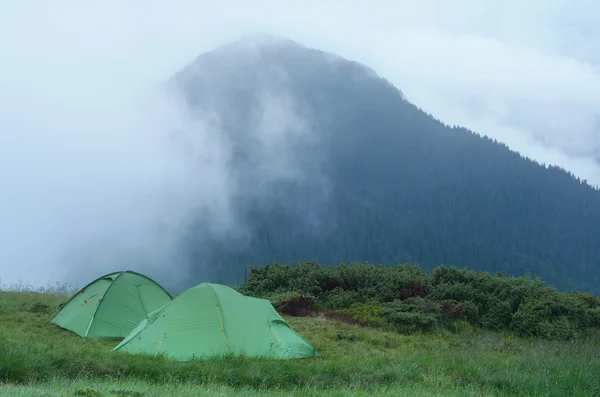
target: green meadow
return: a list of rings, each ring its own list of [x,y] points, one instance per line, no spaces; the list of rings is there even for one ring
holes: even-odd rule
[[[51,289],[37,292],[27,288],[10,288],[0,293],[0,396],[128,396],[132,397],[167,396],[315,396],[555,396],[600,396],[600,333],[590,330],[567,340],[556,340],[518,336],[511,332],[492,331],[467,325],[406,333],[332,320],[321,314],[305,317],[285,317],[291,326],[320,352],[320,357],[288,361],[241,358],[223,358],[185,363],[174,362],[160,357],[138,356],[112,351],[116,341],[85,340],[74,334],[50,324],[48,320],[57,307],[68,298],[67,290]]]

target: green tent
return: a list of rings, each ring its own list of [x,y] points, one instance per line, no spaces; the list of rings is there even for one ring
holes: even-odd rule
[[[151,312],[156,310],[171,301],[172,297],[164,288],[151,279],[141,274],[130,271],[121,271],[105,275],[91,282],[74,295],[70,299],[52,320],[52,323],[75,333],[84,338],[93,338],[120,339],[126,336]]]
[[[285,359],[311,357],[316,355],[315,350],[294,331],[277,312],[268,300],[244,296],[233,289],[223,285],[208,283],[203,283],[185,291],[176,297],[167,305],[152,313],[118,345],[113,349],[133,353],[151,354],[155,356],[159,354],[180,361],[230,355],[239,355]]]

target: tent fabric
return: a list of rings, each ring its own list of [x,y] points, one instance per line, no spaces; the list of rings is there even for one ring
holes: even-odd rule
[[[183,292],[162,308],[152,313],[118,345],[113,349],[131,353],[151,354],[155,356],[159,354],[180,361],[186,361],[227,355],[287,359],[317,356],[315,350],[291,328],[267,300],[245,296],[227,286],[209,283],[202,283]]]
[[[148,313],[155,311],[171,301],[172,297],[165,289],[153,280],[144,275],[130,271],[121,271],[105,275],[91,282],[74,295],[69,300],[51,322],[56,325],[71,331],[84,338],[97,339],[121,339],[125,337],[147,317]]]

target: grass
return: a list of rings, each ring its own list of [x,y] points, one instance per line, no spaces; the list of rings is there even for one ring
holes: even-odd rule
[[[294,396],[311,397],[316,395],[325,396],[355,397],[364,396],[375,396],[454,397],[481,397],[494,396],[495,394],[477,392],[466,388],[438,391],[424,390],[419,387],[403,386],[364,390],[357,389],[317,390],[310,388],[303,388],[289,391],[273,390],[256,390],[245,388],[233,388],[225,386],[201,386],[190,384],[172,384],[154,385],[138,381],[102,381],[98,382],[80,381],[63,381],[51,381],[41,385],[26,386],[6,385],[0,385],[0,394],[15,397],[67,396],[72,397],[134,397],[175,396],[179,397],[216,396],[238,396],[257,397]]]
[[[175,396],[179,397],[216,396],[276,397],[285,396],[311,397],[316,395],[327,396],[353,397],[366,396],[398,396],[402,395],[418,397],[472,397],[484,397],[496,395],[489,393],[483,393],[465,388],[446,389],[442,391],[425,390],[418,386],[408,385],[364,390],[348,388],[341,389],[319,390],[312,388],[300,388],[286,391],[243,388],[234,388],[226,386],[212,385],[201,386],[192,384],[180,384],[174,383],[157,385],[141,381],[106,381],[56,380],[42,384],[21,386],[8,384],[0,385],[0,395],[15,397],[67,396],[72,397],[150,397]]]
[[[339,323],[321,318],[289,318],[290,325],[311,343],[321,354],[320,358],[288,361],[235,358],[179,363],[162,358],[129,355],[111,350],[117,342],[86,340],[47,322],[57,305],[66,299],[65,292],[37,292],[18,288],[0,293],[0,395],[21,396],[128,396],[132,397],[165,396],[295,395],[299,396],[326,395],[360,396],[365,395],[458,396],[600,396],[600,334],[590,334],[569,342],[517,338],[507,334],[486,332],[465,325],[454,332],[422,333],[403,335]]]

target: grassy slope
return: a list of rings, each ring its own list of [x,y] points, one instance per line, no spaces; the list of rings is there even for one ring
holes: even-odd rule
[[[282,395],[284,390],[292,395],[354,395],[469,396],[581,396],[600,395],[600,335],[575,342],[553,342],[512,338],[503,335],[466,329],[459,333],[401,335],[335,323],[321,318],[299,318],[289,319],[292,326],[320,351],[322,357],[315,359],[289,361],[246,359],[224,359],[184,364],[146,357],[138,357],[110,351],[116,342],[84,340],[47,322],[48,318],[65,296],[27,292],[0,292],[0,383],[0,395],[22,396],[65,395],[72,396],[85,387],[101,391],[103,396],[228,395]],[[139,394],[123,392],[138,390]]]

